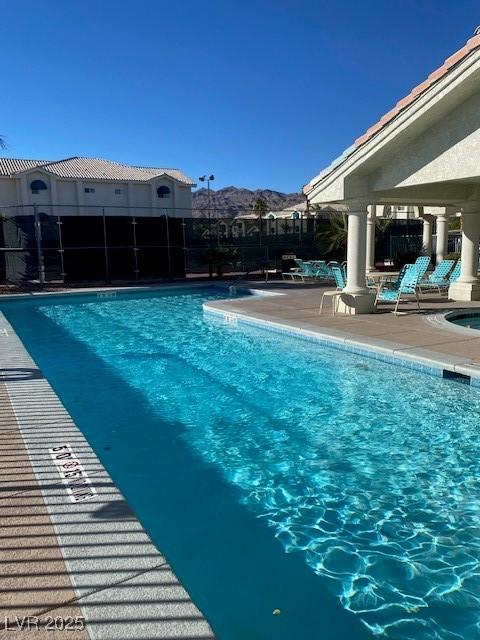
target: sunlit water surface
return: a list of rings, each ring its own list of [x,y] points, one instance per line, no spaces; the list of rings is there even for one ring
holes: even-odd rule
[[[206,289],[177,295],[121,298],[72,304],[41,303],[5,310],[43,367],[55,374],[56,348],[46,345],[56,330],[46,330],[42,350],[42,323],[47,322],[84,347],[145,399],[153,416],[178,426],[177,435],[194,455],[237,489],[238,500],[270,529],[272,544],[281,544],[286,553],[299,555],[344,607],[365,624],[367,635],[403,639],[471,639],[479,637],[480,483],[479,392],[467,386],[261,330],[228,325],[203,317],[202,302],[225,296]],[[155,450],[157,435],[150,425],[135,424],[139,437]],[[83,372],[75,383],[88,373],[88,361],[68,363]],[[111,441],[120,449],[123,441],[121,432]],[[135,441],[128,437],[124,443],[135,452]],[[135,509],[135,490],[126,491]],[[314,637],[298,631],[298,640]]]

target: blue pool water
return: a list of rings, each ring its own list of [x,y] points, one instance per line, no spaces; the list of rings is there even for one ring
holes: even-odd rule
[[[230,325],[203,317],[202,302],[226,297],[224,293],[207,288],[168,293],[121,294],[114,299],[83,297],[4,302],[0,306],[52,384],[150,534],[222,640],[347,640],[380,637],[396,639],[445,640],[479,638],[480,556],[480,489],[479,392],[467,386],[252,327]]]
[[[468,328],[479,330],[480,328],[480,314],[472,312],[467,312],[463,314],[459,312],[457,312],[446,318],[454,324]]]

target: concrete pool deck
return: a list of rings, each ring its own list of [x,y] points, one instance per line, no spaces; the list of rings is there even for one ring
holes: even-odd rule
[[[215,637],[210,627],[174,574],[167,561],[152,543],[105,469],[24,347],[5,317],[0,312],[0,567],[0,638],[7,640],[19,637],[46,638],[58,637],[85,640],[167,639],[196,640]],[[76,458],[68,456],[68,463],[80,464],[89,482],[69,492],[60,475],[60,468],[51,449],[69,445]],[[72,625],[67,629],[54,631],[55,622]]]

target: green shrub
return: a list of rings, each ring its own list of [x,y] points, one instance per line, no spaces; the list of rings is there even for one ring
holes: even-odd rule
[[[448,224],[448,229],[451,230],[460,230],[461,228],[461,219],[460,217],[456,217],[451,219]]]
[[[209,265],[209,274],[211,278],[214,270],[220,278],[222,276],[225,269],[229,267],[234,268],[238,253],[236,249],[232,249],[227,247],[219,247],[217,248],[210,248],[205,250],[203,256],[203,261]]]
[[[448,253],[445,257],[445,259],[457,261],[458,260],[462,257],[461,256],[460,252],[450,252],[452,253]]]

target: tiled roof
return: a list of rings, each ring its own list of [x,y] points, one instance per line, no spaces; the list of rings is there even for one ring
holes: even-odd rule
[[[436,70],[430,74],[426,80],[417,86],[406,96],[402,99],[375,124],[368,129],[363,135],[356,139],[353,145],[343,152],[341,156],[335,160],[325,169],[312,179],[303,189],[304,193],[308,194],[315,186],[318,182],[331,173],[334,169],[345,161],[348,157],[369,140],[389,123],[398,115],[406,109],[434,84],[442,78],[455,66],[470,54],[471,52],[480,47],[480,35],[475,35],[467,41],[467,42],[462,48],[445,60],[443,64]]]
[[[133,181],[146,182],[157,176],[166,175],[188,186],[195,185],[193,181],[180,171],[176,169],[132,166],[98,158],[74,157],[56,161],[43,161],[6,158],[0,158],[0,175],[13,175],[37,167],[59,177],[98,180]]]
[[[44,164],[49,161],[43,160],[17,159],[15,158],[0,158],[0,175],[6,175],[6,176],[31,169]]]

